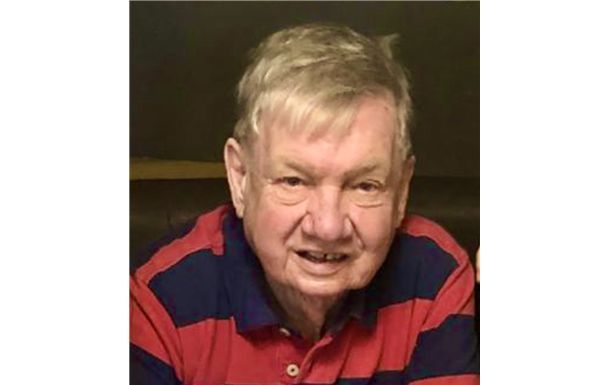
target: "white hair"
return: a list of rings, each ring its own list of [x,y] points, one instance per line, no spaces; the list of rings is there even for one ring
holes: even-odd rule
[[[254,135],[260,133],[259,124],[268,124],[269,120],[283,117],[288,120],[287,129],[340,129],[349,126],[354,116],[358,100],[364,96],[390,96],[395,106],[398,134],[398,147],[403,158],[412,153],[408,123],[411,116],[411,101],[408,90],[408,82],[404,69],[393,57],[391,47],[397,36],[393,35],[376,38],[368,38],[345,26],[309,24],[282,30],[273,34],[263,41],[252,53],[251,62],[239,83],[237,91],[238,121],[234,129],[234,137],[241,142],[247,142]]]

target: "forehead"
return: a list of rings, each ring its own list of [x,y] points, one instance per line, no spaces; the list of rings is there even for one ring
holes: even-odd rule
[[[324,120],[308,119],[298,126],[292,126],[290,116],[271,116],[262,122],[260,135],[254,144],[256,156],[266,166],[280,166],[286,164],[301,163],[313,168],[344,171],[354,167],[370,167],[381,165],[389,169],[396,154],[397,122],[394,104],[390,98],[369,96],[358,99],[352,106],[353,110],[348,119],[338,124],[331,119]]]

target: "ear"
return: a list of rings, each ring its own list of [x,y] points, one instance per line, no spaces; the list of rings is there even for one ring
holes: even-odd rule
[[[229,138],[225,144],[224,149],[224,161],[233,204],[239,218],[243,218],[244,206],[244,200],[247,177],[245,152],[239,142],[233,138]]]
[[[396,212],[395,227],[399,227],[401,224],[406,212],[407,203],[409,194],[410,183],[414,172],[415,162],[415,156],[411,155],[403,162],[401,176],[399,183],[398,194],[398,206]]]

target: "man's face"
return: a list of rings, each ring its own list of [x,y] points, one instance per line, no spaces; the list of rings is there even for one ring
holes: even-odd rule
[[[386,98],[363,98],[349,129],[342,132],[325,132],[314,134],[301,130],[290,131],[282,128],[279,120],[264,128],[252,145],[250,155],[245,162],[245,178],[242,182],[244,227],[249,243],[260,260],[268,281],[273,286],[295,291],[308,298],[327,298],[339,296],[350,290],[366,286],[384,261],[395,232],[404,212],[409,181],[412,174],[412,164],[401,161],[396,146],[396,122],[393,104]]]

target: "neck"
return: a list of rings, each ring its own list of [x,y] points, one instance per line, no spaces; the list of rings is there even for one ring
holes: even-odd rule
[[[331,318],[339,307],[342,302],[343,296],[316,298],[307,297],[293,290],[274,284],[270,284],[271,289],[290,327],[298,330],[305,339],[316,341],[322,337],[322,329],[327,319]]]

